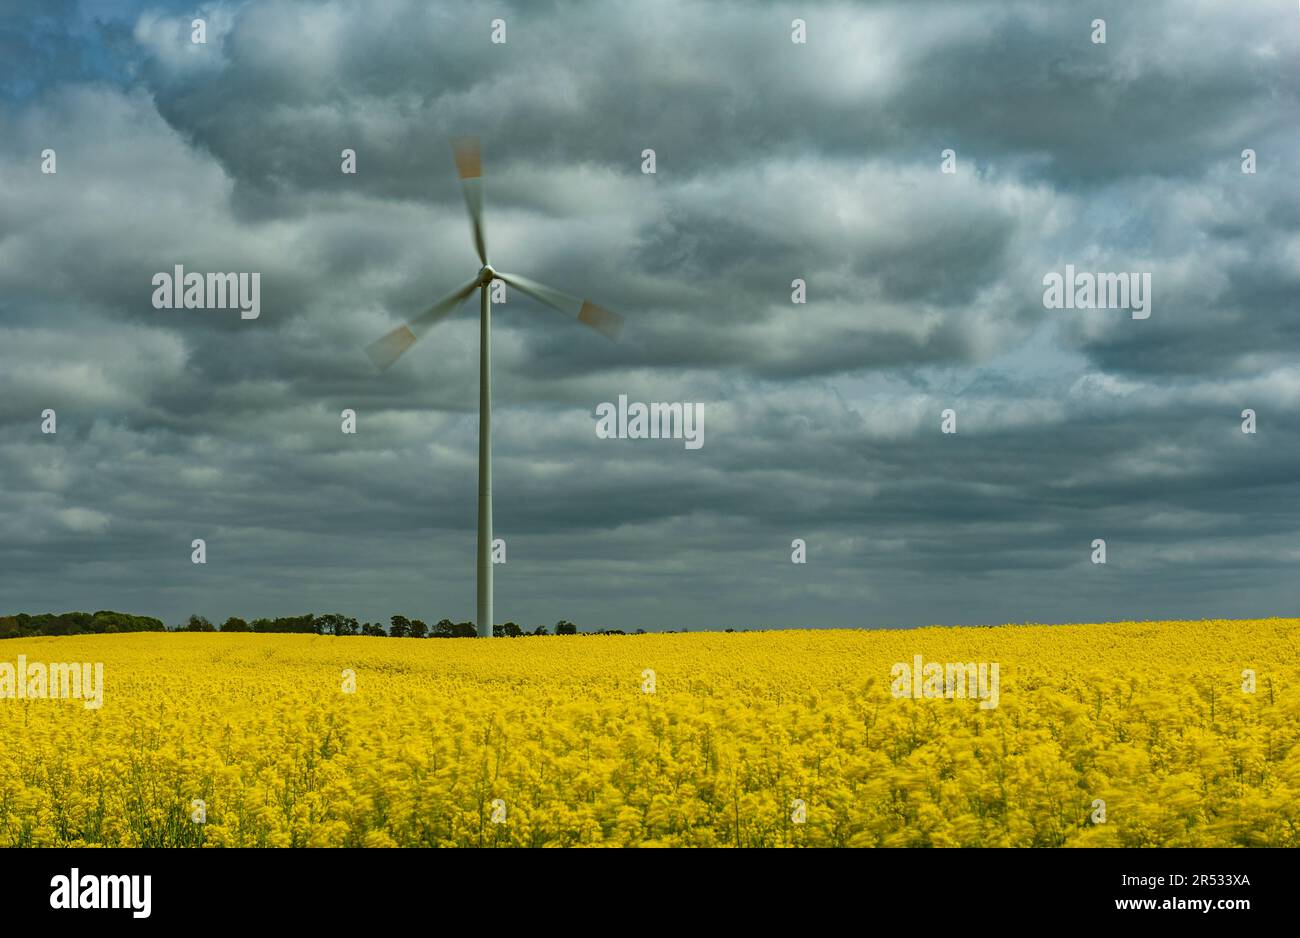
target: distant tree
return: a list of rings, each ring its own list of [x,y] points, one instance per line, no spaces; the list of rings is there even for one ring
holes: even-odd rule
[[[436,638],[450,638],[454,636],[455,626],[449,619],[444,618],[435,624],[431,632],[431,637]]]
[[[316,618],[316,629],[319,634],[342,636],[357,634],[358,627],[356,619],[347,617],[338,613],[327,613]]]
[[[470,622],[463,622],[454,624],[452,637],[459,638],[472,638],[477,636],[477,631],[474,623]]]
[[[59,617],[67,630],[61,634],[80,634],[95,631],[95,620],[91,614],[83,612],[68,612]]]
[[[512,622],[508,622],[503,624],[494,625],[492,634],[496,637],[520,637],[523,633],[517,624]]]
[[[279,617],[273,620],[262,618],[254,620],[251,624],[252,630],[256,632],[277,633],[313,633],[320,634],[320,625],[318,619],[311,612],[301,616],[285,617]]]
[[[202,616],[196,615],[191,615],[182,630],[194,632],[212,632],[216,631],[215,627],[209,620]]]
[[[38,623],[38,630],[35,634],[51,636],[59,636],[76,634],[77,630],[76,622],[68,615],[58,615],[50,614],[33,617],[33,622]]]
[[[380,637],[385,637],[388,635],[380,623],[365,623],[362,627],[361,634],[365,636]]]
[[[389,632],[390,637],[398,638],[409,637],[411,633],[411,623],[406,617],[399,615],[393,615],[390,619],[391,625]]]
[[[646,630],[643,628],[638,628],[633,634],[641,635],[646,634]]]
[[[428,633],[428,625],[421,620],[415,619],[410,621],[410,637],[415,638],[425,638]]]
[[[578,633],[577,626],[566,620],[560,620],[555,627],[555,635],[573,635]]]
[[[106,610],[96,611],[93,617],[96,627],[106,632],[114,631],[123,632],[154,631],[162,631],[166,628],[162,621],[154,617],[138,616]]]
[[[549,634],[547,627],[544,625],[539,625],[531,634],[535,636],[544,636]]]
[[[250,632],[250,627],[247,621],[238,617],[229,617],[220,627],[220,632]]]

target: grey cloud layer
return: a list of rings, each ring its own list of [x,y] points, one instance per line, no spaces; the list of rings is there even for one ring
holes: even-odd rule
[[[380,379],[358,349],[474,272],[474,260],[446,141],[460,132],[482,133],[488,174],[488,230],[494,262],[620,309],[630,320],[625,342],[614,347],[513,294],[496,319],[497,522],[511,558],[498,577],[500,615],[533,624],[565,617],[592,625],[691,627],[1271,614],[1293,612],[1300,382],[1300,215],[1286,115],[1295,113],[1300,32],[1271,5],[1104,4],[1089,12],[1027,4],[851,4],[808,7],[809,45],[791,45],[784,7],[585,4],[503,6],[509,43],[491,47],[482,10],[472,6],[264,2],[209,8],[210,45],[188,44],[188,16],[149,10],[100,26],[101,53],[132,80],[101,78],[59,43],[7,40],[38,73],[42,47],[68,80],[16,93],[23,71],[6,68],[0,150],[0,594],[7,608],[121,607],[176,618],[338,609],[357,615],[471,615],[477,329],[464,310]],[[1040,277],[1069,263],[1091,270],[1152,270],[1155,315],[1042,309]],[[622,392],[637,400],[704,401],[706,446],[595,439],[591,411]],[[172,268],[261,271],[263,315],[152,309],[149,277]],[[1086,561],[1094,536],[1111,542],[1107,568]],[[209,565],[189,564],[191,538],[209,539]],[[789,564],[791,538],[809,540],[809,565]],[[39,175],[37,154],[58,149],[59,175]],[[38,434],[43,408],[59,410],[58,437]],[[343,407],[361,415],[356,438],[338,433]],[[1108,18],[1108,44],[1087,41],[1092,17]],[[1260,412],[1258,436],[1239,433],[1242,408]],[[942,408],[958,410],[959,434],[938,433]],[[1242,148],[1258,149],[1259,174],[1239,173]],[[66,4],[49,15],[84,29],[85,15]],[[957,176],[937,171],[944,146],[958,151]],[[343,147],[358,151],[358,175],[338,172]],[[640,174],[642,148],[657,149],[659,174]],[[793,278],[808,281],[808,305],[789,304]]]

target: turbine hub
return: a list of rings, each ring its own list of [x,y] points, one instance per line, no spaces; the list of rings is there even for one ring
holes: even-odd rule
[[[479,284],[488,284],[497,277],[497,273],[490,264],[485,264],[481,269],[479,273]]]

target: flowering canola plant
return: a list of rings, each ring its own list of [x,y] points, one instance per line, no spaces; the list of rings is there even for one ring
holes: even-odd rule
[[[1300,619],[856,631],[828,630],[457,640],[242,634],[147,633],[8,640],[0,644],[0,661],[103,662],[102,707],[70,699],[0,697],[0,844],[7,846],[885,846],[1300,846]],[[919,655],[928,662],[997,662],[1001,681],[996,707],[981,708],[977,699],[897,696],[890,669]]]

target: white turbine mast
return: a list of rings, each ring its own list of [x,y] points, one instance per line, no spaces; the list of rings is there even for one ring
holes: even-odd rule
[[[477,570],[477,637],[491,637],[493,622],[492,517],[491,494],[491,439],[490,286],[498,278],[528,296],[572,318],[611,339],[616,339],[624,321],[617,313],[519,275],[496,271],[488,260],[483,221],[482,165],[480,141],[475,137],[453,140],[453,152],[470,218],[475,249],[482,266],[474,278],[434,304],[427,311],[396,328],[366,348],[368,356],[383,372],[435,325],[455,311],[476,288],[480,290],[480,396]]]

